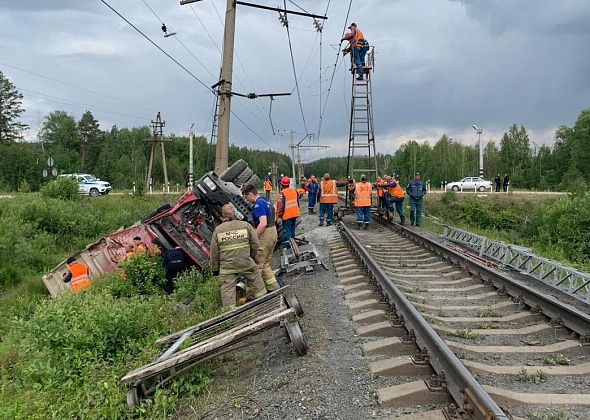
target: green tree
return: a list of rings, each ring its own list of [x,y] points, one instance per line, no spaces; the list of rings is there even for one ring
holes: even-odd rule
[[[588,183],[590,180],[590,109],[585,109],[580,114],[573,128],[570,132],[572,149],[572,164]]]
[[[23,96],[3,73],[0,70],[0,143],[6,143],[22,138],[22,131],[29,127],[18,120],[24,111],[22,107],[22,100]]]
[[[519,127],[514,123],[501,139],[499,156],[502,172],[508,173],[511,177],[511,181],[522,182],[524,178],[523,171],[530,166],[530,161],[532,154],[529,144],[529,136],[523,125]]]
[[[100,150],[100,145],[103,135],[100,129],[99,124],[90,111],[86,111],[78,122],[78,129],[81,137],[80,156],[81,164],[85,171],[92,172]]]

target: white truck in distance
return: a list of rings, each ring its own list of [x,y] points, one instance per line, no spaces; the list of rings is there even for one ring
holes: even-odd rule
[[[478,177],[466,177],[459,181],[446,184],[446,190],[461,191],[470,190],[484,192],[487,190],[492,190],[492,181],[487,181],[482,178]]]
[[[88,195],[95,197],[101,195],[105,195],[109,193],[112,187],[109,182],[102,181],[94,176],[89,174],[63,174],[58,177],[68,177],[77,180],[79,184],[79,191],[81,194]]]

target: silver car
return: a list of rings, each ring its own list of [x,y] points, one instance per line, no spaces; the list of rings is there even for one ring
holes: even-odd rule
[[[81,194],[93,196],[106,195],[111,191],[112,187],[109,182],[103,181],[90,174],[64,174],[59,176],[72,178],[78,181],[79,185],[79,191]]]
[[[487,181],[482,178],[478,177],[466,177],[459,181],[449,183],[445,186],[447,190],[459,191],[463,191],[468,190],[484,192],[492,189],[492,181]]]

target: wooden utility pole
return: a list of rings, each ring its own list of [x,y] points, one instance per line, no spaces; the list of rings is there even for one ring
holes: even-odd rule
[[[152,137],[149,141],[151,142],[150,158],[148,168],[148,172],[146,180],[146,185],[150,193],[153,189],[152,175],[152,171],[154,159],[157,152],[157,147],[159,143],[161,145],[162,161],[164,176],[165,190],[169,193],[169,185],[167,171],[165,151],[163,135],[163,128],[166,122],[161,120],[160,112],[157,113],[156,120],[151,120],[153,132]]]

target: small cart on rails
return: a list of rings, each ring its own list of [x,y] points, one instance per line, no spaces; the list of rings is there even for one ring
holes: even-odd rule
[[[297,354],[301,356],[306,354],[308,347],[296,318],[304,314],[298,300],[290,286],[285,286],[277,290],[233,310],[201,323],[156,340],[156,344],[163,346],[160,355],[151,363],[130,372],[121,379],[121,384],[133,384],[127,395],[128,407],[138,406],[142,399],[153,394],[157,388],[166,384],[182,373],[206,361],[233,350],[237,344],[249,337],[276,326],[283,327]]]

